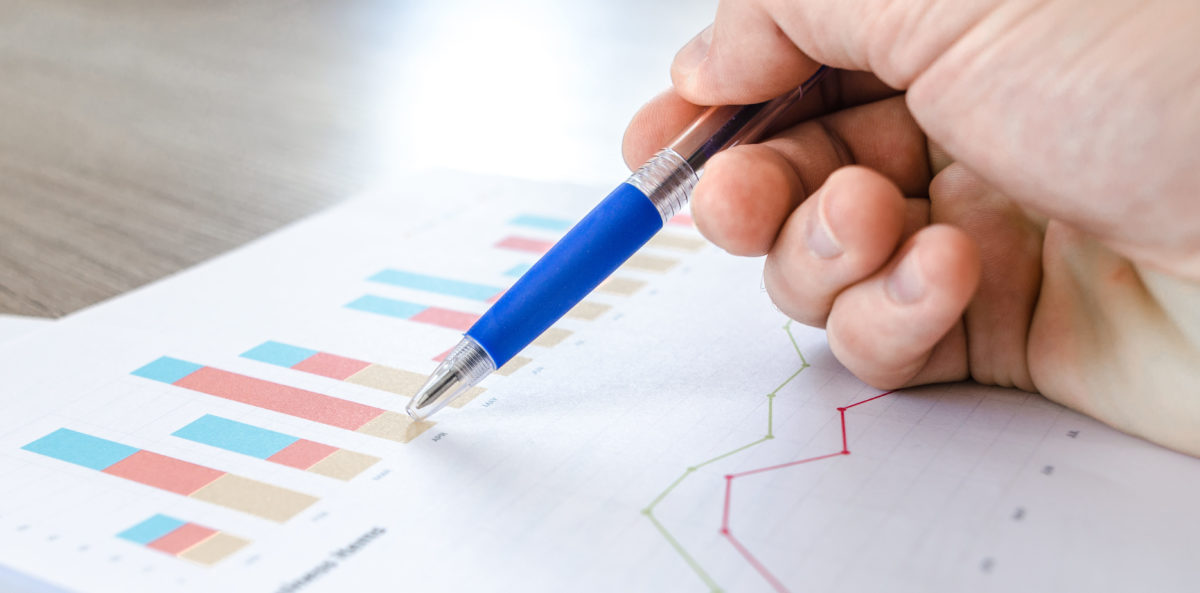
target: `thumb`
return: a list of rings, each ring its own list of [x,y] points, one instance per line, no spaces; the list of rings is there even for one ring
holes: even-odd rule
[[[996,0],[960,3],[929,0],[721,0],[713,23],[689,42],[676,54],[671,70],[672,83],[683,98],[695,104],[746,104],[768,100],[798,86],[823,63],[836,68],[872,72],[891,87],[906,90],[913,80],[964,33],[987,14],[986,8]]]

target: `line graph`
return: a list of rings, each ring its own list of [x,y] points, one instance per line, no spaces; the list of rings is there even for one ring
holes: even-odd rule
[[[803,354],[791,330],[791,319],[782,326],[800,362],[800,367],[766,395],[768,401],[766,434],[761,438],[686,468],[684,472],[646,506],[642,512],[672,548],[712,593],[723,593],[723,589],[700,563],[666,527],[655,514],[655,509],[669,497],[671,493],[699,469],[753,448],[775,438],[774,431],[774,401],[780,391],[811,366]],[[850,454],[846,426],[846,414],[848,410],[894,393],[889,391],[836,409],[839,414],[842,449],[835,452],[724,475],[725,484],[720,527],[720,533],[746,561],[776,591],[787,593],[789,589],[734,535],[731,525],[731,512],[734,480],[842,456]]]

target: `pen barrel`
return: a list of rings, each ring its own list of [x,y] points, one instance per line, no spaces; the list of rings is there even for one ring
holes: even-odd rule
[[[663,220],[655,205],[634,185],[622,183],[575,226],[518,280],[466,333],[485,349],[498,367],[512,358],[579,302],[641,247],[663,227]]]

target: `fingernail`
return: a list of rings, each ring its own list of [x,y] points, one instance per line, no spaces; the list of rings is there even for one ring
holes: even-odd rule
[[[808,218],[806,222],[805,234],[806,244],[813,254],[822,259],[831,259],[842,254],[843,250],[830,229],[824,213],[823,200],[819,195],[815,197],[820,201],[816,204],[815,215]]]
[[[707,56],[712,38],[712,28],[711,24],[690,40],[675,56],[675,68],[687,75],[696,70]]]
[[[885,282],[885,289],[892,300],[900,304],[910,304],[916,302],[925,294],[925,283],[920,265],[918,249],[911,249],[887,278]]]

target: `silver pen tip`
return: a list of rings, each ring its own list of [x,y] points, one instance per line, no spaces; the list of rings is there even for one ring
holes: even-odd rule
[[[434,371],[427,381],[408,404],[405,410],[406,414],[415,420],[423,420],[439,410],[467,391],[496,369],[495,363],[483,348],[470,337],[465,337]]]

